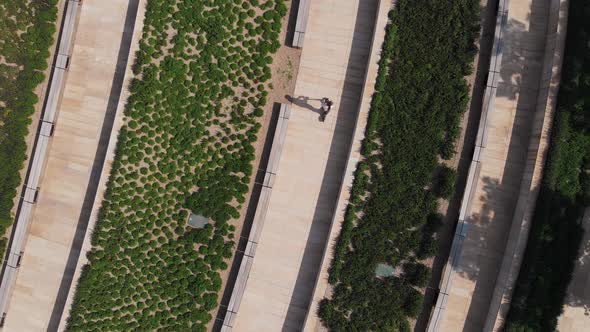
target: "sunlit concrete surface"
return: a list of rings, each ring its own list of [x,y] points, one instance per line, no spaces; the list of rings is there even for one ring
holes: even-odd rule
[[[55,25],[61,27],[54,38],[55,42],[50,48],[49,53],[48,68],[44,71],[47,78],[35,91],[40,101],[44,100],[47,102],[38,102],[35,107],[35,112],[32,117],[33,121],[26,138],[27,148],[25,166],[19,171],[24,183],[17,189],[17,194],[14,199],[15,204],[13,208],[14,218],[14,223],[9,229],[10,238],[2,266],[2,275],[0,283],[0,313],[5,314],[15,282],[31,220],[31,216],[36,200],[42,168],[47,158],[47,147],[51,139],[52,131],[55,120],[56,103],[64,88],[64,78],[67,71],[67,64],[72,48],[71,37],[75,30],[79,2],[73,0],[57,2],[58,19]]]
[[[119,90],[116,78],[125,68],[121,55],[123,31],[128,20],[128,6],[135,1],[117,0],[86,0],[82,4],[75,42],[64,90],[44,172],[41,179],[38,200],[33,212],[33,217],[16,283],[8,308],[4,331],[39,331],[54,330],[57,326],[61,312],[55,312],[55,307],[68,292],[63,286],[70,284],[63,278],[70,278],[79,253],[71,250],[81,239],[86,222],[82,220],[94,195],[88,195],[92,188],[92,171],[97,167],[96,158],[104,150],[106,141],[100,137],[106,134],[102,129],[105,118],[118,99]]]
[[[313,0],[310,4],[308,23],[288,129],[264,224],[249,277],[233,327],[234,331],[301,331],[308,309],[345,168],[360,101],[370,49],[378,2],[374,0],[339,1],[335,0]],[[334,100],[334,106],[324,122],[319,121],[320,100],[323,96]]]
[[[499,16],[507,11],[506,17],[500,19],[503,28],[495,31],[502,43],[495,43],[494,50],[500,49],[500,68],[494,66],[496,53],[493,52],[489,76],[498,78],[488,79],[489,93],[486,94],[474,160],[463,203],[467,203],[461,213],[464,218],[457,227],[456,236],[442,283],[437,308],[440,316],[431,318],[429,331],[488,331],[500,329],[508,309],[513,286],[517,276],[525,246],[547,149],[547,143],[559,80],[562,44],[555,42],[559,39],[550,29],[557,27],[562,1],[523,0],[502,1]]]
[[[533,119],[524,172],[520,186],[520,190],[500,270],[497,277],[486,320],[484,330],[500,331],[504,325],[523,258],[534,213],[549,148],[550,138],[559,90],[566,36],[569,0],[551,0],[548,13],[546,34],[545,51],[537,98],[536,109]]]
[[[132,17],[132,12],[136,6],[129,6],[127,12],[127,21],[125,25],[125,36],[122,43],[129,47],[129,51],[123,53],[128,55],[127,66],[124,70],[124,76],[121,76],[123,68],[118,68],[117,73],[121,93],[116,106],[112,127],[109,134],[105,133],[108,137],[108,145],[106,145],[106,151],[104,158],[97,158],[98,163],[102,159],[102,169],[100,175],[96,175],[94,180],[98,182],[96,193],[88,221],[86,232],[83,241],[79,247],[80,251],[79,258],[73,272],[72,282],[68,292],[59,325],[58,331],[64,331],[75,294],[76,288],[82,267],[89,262],[85,254],[92,249],[91,240],[92,234],[107,186],[108,178],[111,172],[114,161],[118,135],[124,122],[124,109],[130,94],[128,87],[134,76],[132,72],[132,66],[135,60],[135,56],[136,52],[139,48],[139,41],[142,36],[147,0],[136,0],[137,10],[135,18],[135,22],[129,21]],[[114,108],[109,108],[110,113]]]
[[[362,93],[362,97],[348,158],[341,186],[328,237],[325,245],[325,249],[312,298],[305,322],[304,331],[320,331],[324,329],[317,314],[319,303],[322,299],[330,296],[332,289],[328,282],[329,271],[334,253],[334,245],[339,235],[350,196],[350,189],[352,185],[357,164],[362,159],[361,150],[361,145],[365,135],[365,128],[367,123],[371,102],[375,89],[381,50],[385,34],[385,28],[388,22],[388,14],[395,2],[391,0],[380,0],[377,15],[375,22],[374,32],[369,61]]]

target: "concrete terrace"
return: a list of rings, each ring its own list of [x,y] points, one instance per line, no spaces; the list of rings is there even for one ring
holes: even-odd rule
[[[320,301],[325,298],[330,296],[332,289],[328,282],[329,270],[333,257],[334,244],[340,234],[342,223],[348,202],[357,164],[361,159],[361,145],[364,138],[371,103],[375,88],[382,45],[385,37],[385,29],[388,22],[388,14],[395,2],[390,0],[379,0],[377,15],[375,20],[373,40],[371,46],[365,80],[362,92],[362,97],[348,158],[341,185],[335,210],[333,215],[328,238],[325,242],[325,247],[313,294],[305,322],[304,331],[321,331],[323,327],[317,313]]]
[[[525,247],[547,151],[547,145],[559,83],[564,36],[564,28],[567,15],[567,1],[554,0],[550,1],[536,0],[514,1],[500,0],[494,46],[475,151],[451,253],[441,281],[441,291],[427,331],[485,331],[500,330],[509,307],[513,287],[517,277]]]
[[[341,184],[359,107],[370,50],[378,4],[377,0],[338,1],[334,0],[315,0],[310,2],[309,14],[297,83],[284,145],[266,216],[254,259],[233,327],[237,331],[297,331],[302,329],[313,291]],[[329,97],[335,102],[334,106],[324,122],[319,121],[319,100],[323,97]]]
[[[87,0],[82,4],[73,50],[53,136],[48,149],[48,157],[40,183],[40,189],[16,282],[8,307],[4,331],[52,331],[57,329],[72,279],[96,190],[115,111],[121,90],[123,73],[126,69],[130,43],[138,1],[114,0],[109,1]]]

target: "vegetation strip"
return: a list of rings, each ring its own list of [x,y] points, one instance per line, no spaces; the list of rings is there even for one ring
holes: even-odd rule
[[[133,70],[137,78],[132,81],[126,111],[126,122],[119,134],[117,152],[92,239],[93,248],[88,255],[89,264],[83,268],[68,323],[68,331],[138,330],[203,331],[212,317],[210,313],[217,305],[221,281],[219,272],[227,267],[226,260],[233,255],[235,227],[229,223],[238,217],[251,178],[255,143],[268,93],[266,83],[270,78],[271,55],[280,47],[278,37],[286,7],[282,0],[181,1],[149,0],[147,6],[143,33]],[[211,221],[201,229],[194,229],[186,224],[191,213],[206,217]]]
[[[329,281],[334,287],[332,299],[323,299],[318,315],[330,330],[410,330],[409,318],[418,316],[422,303],[422,289],[428,281],[430,269],[423,260],[434,255],[437,247],[434,234],[441,217],[437,213],[437,197],[448,197],[453,191],[455,172],[439,165],[439,155],[448,160],[454,153],[454,143],[459,133],[459,121],[468,101],[468,87],[463,77],[470,73],[476,49],[474,45],[479,29],[479,2],[472,0],[452,1],[400,0],[392,11],[382,52],[375,94],[373,98],[362,152],[364,159],[358,166],[340,236],[336,245]],[[392,276],[376,276],[377,267],[382,275],[384,266],[394,267]]]
[[[53,38],[57,16],[57,0],[27,1],[0,0],[0,235],[0,253],[3,257],[8,240],[5,236],[7,228],[12,225],[14,217],[12,213],[17,188],[21,183],[20,171],[26,158],[26,145],[25,138],[28,133],[28,128],[31,123],[31,116],[35,111],[35,106],[39,100],[35,93],[36,87],[45,80],[44,71],[48,68],[47,59],[50,55],[49,48],[53,43]]]
[[[581,223],[585,208],[590,205],[590,117],[585,103],[589,102],[590,90],[590,82],[586,77],[590,71],[590,22],[586,19],[590,9],[590,4],[580,0],[571,0],[570,3],[565,54],[562,70],[562,79],[557,102],[555,121],[544,175],[532,222],[531,231],[516,286],[506,324],[506,331],[551,331],[556,329],[558,318],[562,311],[567,288],[571,278],[583,234]]]

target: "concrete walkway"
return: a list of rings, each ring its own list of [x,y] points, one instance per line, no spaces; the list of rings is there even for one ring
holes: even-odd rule
[[[328,237],[324,244],[325,248],[312,297],[305,322],[304,331],[319,331],[326,330],[317,314],[320,301],[331,295],[332,287],[328,282],[329,270],[332,263],[334,252],[334,246],[340,234],[345,213],[350,197],[350,192],[358,162],[362,159],[361,150],[362,142],[365,137],[365,131],[377,77],[382,46],[385,37],[388,14],[396,2],[389,0],[379,0],[375,21],[373,39],[362,93],[362,97],[348,158],[341,185],[335,210],[333,215]]]
[[[339,1],[334,0],[313,0],[311,4],[304,45],[289,125],[266,217],[247,284],[233,328],[237,331],[301,331],[313,291],[347,159],[365,77],[378,1],[368,0]],[[335,103],[325,122],[319,122],[319,100],[322,96],[331,98]]]
[[[560,14],[560,1],[529,0],[519,1],[501,0],[496,36],[501,42],[495,43],[487,89],[473,165],[468,183],[456,236],[442,283],[438,302],[429,326],[429,331],[491,331],[500,329],[508,309],[513,286],[518,273],[527,238],[547,150],[547,143],[559,80],[561,57],[556,58],[554,54],[564,47],[555,41],[559,39],[552,31],[548,36],[548,28],[557,27]]]
[[[40,190],[17,279],[8,308],[4,331],[53,331],[57,328],[78,255],[79,246],[84,234],[98,179],[110,130],[110,125],[121,89],[121,78],[126,66],[128,45],[124,43],[124,28],[135,21],[130,19],[128,9],[137,5],[137,1],[118,0],[103,1],[99,0],[87,0],[82,3],[79,23],[65,87],[45,169],[40,184]]]

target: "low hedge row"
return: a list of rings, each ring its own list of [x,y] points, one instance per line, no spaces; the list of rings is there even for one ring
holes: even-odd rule
[[[217,307],[222,282],[219,272],[226,268],[235,246],[233,221],[238,218],[251,179],[257,133],[261,127],[259,120],[267,100],[267,83],[270,78],[272,55],[280,46],[278,38],[287,9],[283,0],[148,0],[143,33],[133,68],[136,78],[131,82],[125,124],[119,134],[115,159],[92,239],[92,248],[80,279],[68,322],[68,331],[204,331],[212,318],[211,311]],[[193,229],[186,224],[191,212],[207,217],[212,221],[202,229]]]
[[[25,140],[35,106],[39,100],[34,91],[39,84],[44,81],[45,76],[43,72],[47,69],[47,60],[55,31],[55,24],[57,17],[57,0],[22,1],[6,0],[0,0],[0,256],[3,257],[7,245],[6,230],[13,222],[14,217],[11,212],[14,206],[14,200],[18,187],[21,182],[20,172],[26,158],[26,144]]]
[[[417,316],[422,307],[422,290],[430,276],[430,268],[423,263],[424,259],[435,255],[437,246],[435,233],[442,217],[437,212],[437,197],[449,197],[452,193],[455,180],[454,170],[439,166],[439,158],[448,159],[454,154],[454,144],[460,132],[459,122],[468,102],[468,86],[463,78],[472,71],[472,60],[478,49],[473,45],[479,30],[479,0],[400,0],[391,12],[385,40],[382,49],[378,76],[362,151],[364,158],[358,165],[340,236],[336,245],[329,280],[334,287],[332,299],[323,299],[318,312],[325,326],[334,331],[410,331],[409,318]],[[391,277],[376,277],[375,270],[381,262],[397,268]]]
[[[570,3],[565,54],[562,73],[562,80],[558,96],[555,120],[545,172],[536,205],[530,234],[507,320],[506,331],[552,331],[556,329],[557,321],[562,309],[584,231],[580,224],[585,208],[590,205],[590,113],[587,109],[590,105],[590,18],[590,3],[582,0],[571,0]]]

